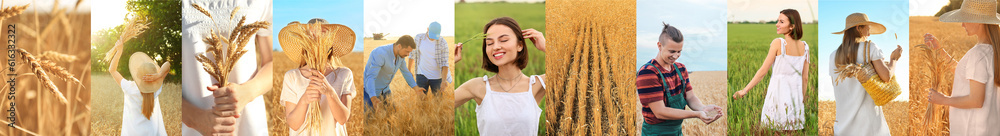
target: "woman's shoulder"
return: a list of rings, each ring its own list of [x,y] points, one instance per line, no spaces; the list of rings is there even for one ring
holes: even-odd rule
[[[988,57],[993,55],[994,49],[993,45],[987,44],[977,44],[977,45],[971,48],[968,54],[972,54],[976,55],[980,57]]]
[[[338,68],[333,68],[333,72],[331,73],[336,73],[338,75],[353,75],[353,71],[349,68],[345,67],[336,67]]]
[[[301,75],[299,70],[298,68],[294,68],[294,69],[289,70],[284,73],[284,77],[286,78],[297,75]]]

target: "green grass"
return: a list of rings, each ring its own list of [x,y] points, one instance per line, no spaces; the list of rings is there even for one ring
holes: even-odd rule
[[[817,126],[818,120],[817,97],[817,49],[817,24],[807,24],[803,26],[805,31],[802,40],[806,41],[809,45],[810,55],[809,61],[813,63],[810,67],[809,87],[814,88],[806,94],[808,96],[805,112],[806,120],[803,130],[791,132],[780,132],[760,127],[760,116],[770,78],[769,72],[745,97],[735,101],[731,97],[735,92],[741,90],[752,78],[763,62],[768,51],[770,42],[775,38],[784,36],[775,33],[774,24],[728,24],[728,69],[727,73],[729,77],[728,82],[727,97],[731,100],[728,104],[728,135],[754,134],[759,135],[774,135],[777,133],[801,135],[816,135],[818,131]]]
[[[456,40],[464,40],[469,38],[477,33],[483,33],[483,26],[494,18],[507,16],[515,19],[522,29],[526,29],[533,28],[545,34],[545,5],[541,3],[526,4],[524,3],[457,3],[455,7]],[[482,40],[476,40],[463,44],[462,60],[455,64],[455,77],[456,85],[460,85],[468,80],[485,75],[493,76],[495,73],[489,72],[481,68],[483,63]],[[470,135],[479,135],[477,127],[475,109],[475,101],[470,101],[455,109],[455,135],[461,136]],[[527,67],[521,71],[527,75],[540,75],[545,73],[545,54],[537,50],[530,41],[526,40],[527,48],[529,55],[529,61]],[[545,135],[545,116],[541,116],[539,124],[539,135]],[[545,105],[544,100],[540,105],[544,114]]]

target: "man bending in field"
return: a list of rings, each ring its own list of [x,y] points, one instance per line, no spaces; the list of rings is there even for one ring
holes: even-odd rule
[[[373,102],[372,98],[376,96],[375,103],[381,104],[391,92],[389,85],[397,71],[402,72],[402,74],[409,87],[417,91],[424,93],[425,89],[417,86],[410,71],[406,66],[405,59],[415,47],[414,38],[408,35],[405,35],[400,37],[395,43],[378,47],[371,52],[364,71],[364,99],[368,107],[373,107]]]

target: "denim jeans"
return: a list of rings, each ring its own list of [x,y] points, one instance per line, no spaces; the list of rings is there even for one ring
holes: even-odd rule
[[[421,74],[417,74],[416,78],[417,86],[429,90],[427,91],[436,94],[440,89],[442,81],[441,79],[429,79],[425,77],[425,76]]]

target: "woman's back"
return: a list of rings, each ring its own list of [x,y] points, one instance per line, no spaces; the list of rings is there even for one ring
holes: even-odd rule
[[[834,135],[890,135],[888,126],[881,108],[875,105],[874,101],[864,89],[859,81],[852,77],[849,77],[839,82],[834,82],[834,92],[836,101],[836,121],[834,125]],[[882,56],[881,50],[877,47],[875,43],[865,42],[861,42],[857,51],[855,64],[866,63],[872,60],[881,60]],[[837,65],[835,60],[839,56],[834,51],[830,56],[829,71],[835,71]],[[864,59],[865,44],[869,44],[869,60]],[[830,76],[833,82],[838,78],[839,74],[831,72]]]

